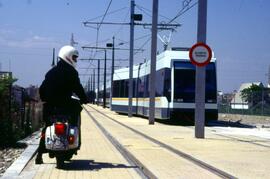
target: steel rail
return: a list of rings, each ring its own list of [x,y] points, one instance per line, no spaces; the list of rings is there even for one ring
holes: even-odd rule
[[[130,165],[134,165],[138,167],[138,168],[135,169],[138,174],[143,178],[157,179],[159,177],[157,177],[143,164],[123,146],[102,126],[90,113],[84,106],[84,109],[88,115],[94,122],[99,128],[102,132],[109,140],[115,147],[123,156],[129,163]]]
[[[168,145],[141,132],[126,125],[99,111],[92,107],[93,106],[88,105],[88,106],[104,116],[110,119],[120,125],[147,139],[156,144],[162,147],[179,156],[195,164],[218,176],[222,178],[226,178],[235,179],[238,178],[234,176],[211,165],[204,162],[190,155],[172,147]]]

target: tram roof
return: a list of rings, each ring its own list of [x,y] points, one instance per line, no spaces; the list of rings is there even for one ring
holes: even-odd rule
[[[158,70],[164,68],[171,68],[171,62],[175,60],[178,61],[190,61],[189,56],[189,48],[172,48],[171,50],[167,50],[157,55],[156,64],[156,70]],[[133,68],[133,78],[137,78],[138,76],[138,70],[140,67],[140,70],[144,73],[140,73],[140,76],[151,73],[150,72],[150,65],[151,61],[149,60],[144,63],[142,63],[138,65],[134,65]],[[124,79],[128,79],[129,77],[129,67],[125,67],[127,68],[123,68],[115,70],[114,75],[114,80]],[[212,51],[212,57],[211,62],[215,62],[216,60],[215,56],[214,58],[214,54]]]

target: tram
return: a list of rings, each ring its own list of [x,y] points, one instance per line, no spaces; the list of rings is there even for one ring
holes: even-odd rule
[[[171,50],[167,50],[157,55],[156,68],[156,82],[155,105],[155,119],[173,119],[178,118],[194,119],[195,105],[195,66],[189,61],[189,48],[172,48]],[[149,98],[150,88],[149,84],[150,74],[150,61],[146,62],[133,67],[133,88],[132,109],[132,113],[136,115],[149,116]],[[115,70],[113,77],[113,93],[112,97],[111,110],[121,113],[128,113],[128,99],[129,77],[129,68],[123,68],[121,69]],[[217,102],[217,89],[216,66],[216,58],[213,56],[210,62],[206,67],[205,103],[205,120],[217,120],[218,115]]]

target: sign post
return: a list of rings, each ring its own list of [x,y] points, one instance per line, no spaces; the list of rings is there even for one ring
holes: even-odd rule
[[[212,55],[212,51],[209,46],[204,43],[200,42],[194,45],[193,45],[189,52],[189,56],[192,63],[192,64],[196,65],[196,69],[195,100],[195,137],[198,138],[204,138],[204,134],[205,116],[205,66],[211,61]]]
[[[198,45],[197,43],[197,46],[193,47],[191,52],[191,56],[195,55],[192,59],[200,65],[196,65],[196,74],[195,95],[195,137],[198,138],[204,138],[204,132],[205,112],[205,69],[204,65],[206,65],[208,61],[203,58],[201,60],[201,57],[206,55],[205,51],[195,53],[196,51],[200,51],[201,47],[204,48],[203,45]],[[206,43],[206,35],[207,13],[207,0],[198,0],[198,16],[197,37],[197,41],[199,44],[202,43]]]

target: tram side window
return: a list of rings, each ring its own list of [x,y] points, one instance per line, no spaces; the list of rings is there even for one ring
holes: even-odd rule
[[[156,91],[155,96],[158,97],[163,96],[163,92],[164,94],[163,90],[165,89],[163,89],[164,83],[164,79],[165,71],[166,70],[162,69],[156,72],[156,78],[155,82],[156,80],[155,88],[156,86]]]
[[[129,79],[125,79],[123,80],[118,80],[113,82],[113,97],[128,97],[129,95]],[[134,98],[137,94],[136,93],[136,86],[137,84],[135,79],[133,79],[133,96]]]
[[[120,96],[119,91],[120,93],[120,81],[113,81],[113,97],[119,97]]]
[[[177,102],[195,102],[195,66],[188,62],[175,62],[174,65],[175,69],[174,74],[174,101]],[[216,101],[217,88],[216,85],[216,73],[215,64],[213,63],[209,63],[206,67],[206,76],[205,91],[206,99],[205,97],[206,102],[211,103],[215,103]]]
[[[211,103],[216,103],[217,101],[217,90],[216,77],[216,73],[215,64],[211,63],[206,67],[206,87],[205,85],[206,89],[206,102]]]
[[[175,62],[174,65],[175,69],[174,70],[174,101],[177,102],[195,102],[195,66],[189,62]]]
[[[137,89],[136,91],[137,87],[136,89],[137,84],[136,79],[133,79],[133,97],[137,97]]]
[[[143,97],[144,97],[145,86],[144,83],[144,77],[140,77],[138,80],[138,97],[142,98]]]
[[[125,80],[121,80],[121,84],[120,93],[120,97],[125,97],[125,91],[126,85]]]
[[[120,96],[125,97],[129,97],[129,79],[125,79],[127,80],[123,80],[124,84],[124,86],[123,90],[124,90],[122,95]],[[132,97],[136,96],[135,95],[136,84],[135,79],[131,80],[133,81],[133,96]]]
[[[129,83],[128,79],[124,80],[123,79],[123,83],[124,85],[123,90],[122,97],[128,97],[128,93]]]
[[[165,72],[164,79],[164,96],[166,96],[168,101],[171,102],[171,70],[166,68],[164,72]]]
[[[149,77],[151,76],[147,75],[145,77],[145,87],[147,88],[144,88],[148,90],[145,91],[145,97],[149,97],[150,95],[150,90]]]

